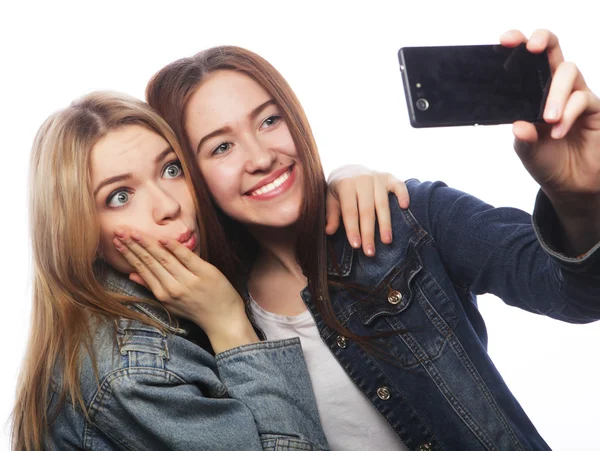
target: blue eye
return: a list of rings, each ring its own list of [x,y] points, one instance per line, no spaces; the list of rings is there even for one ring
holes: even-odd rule
[[[228,142],[224,142],[215,147],[211,153],[211,155],[217,155],[222,154],[226,152],[231,149],[232,145],[232,143]]]
[[[261,129],[263,128],[267,128],[271,127],[275,125],[282,119],[282,115],[272,115],[267,118],[263,121],[261,125]]]
[[[120,190],[115,191],[109,195],[106,201],[106,205],[111,208],[119,208],[125,206],[129,201],[133,194],[128,191],[123,189],[118,189]]]
[[[182,175],[183,171],[181,167],[181,163],[178,161],[169,163],[164,169],[163,172],[163,177],[168,178],[176,178]]]

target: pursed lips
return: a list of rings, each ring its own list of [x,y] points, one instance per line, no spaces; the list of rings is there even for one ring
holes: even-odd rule
[[[177,239],[177,240],[189,249],[193,251],[196,246],[197,242],[196,237],[194,232],[190,230],[187,230],[187,231],[181,234]]]

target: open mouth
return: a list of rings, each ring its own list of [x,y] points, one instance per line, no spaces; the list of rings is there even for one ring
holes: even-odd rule
[[[292,185],[295,178],[294,175],[294,169],[295,165],[291,165],[288,169],[271,181],[251,191],[247,192],[247,195],[254,198],[270,198],[283,192]]]

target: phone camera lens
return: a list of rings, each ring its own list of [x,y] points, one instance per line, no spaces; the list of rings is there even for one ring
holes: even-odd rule
[[[426,99],[422,98],[421,98],[416,101],[416,108],[422,111],[426,111],[429,107],[429,103]]]

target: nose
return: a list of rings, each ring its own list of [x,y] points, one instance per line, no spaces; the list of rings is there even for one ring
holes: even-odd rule
[[[160,187],[155,185],[151,190],[151,196],[153,218],[157,224],[161,225],[170,220],[178,218],[181,212],[181,206],[179,202],[167,192]]]
[[[271,168],[276,159],[276,151],[263,143],[256,137],[251,137],[245,140],[244,145],[246,152],[245,170],[249,173],[262,172],[268,172]]]

